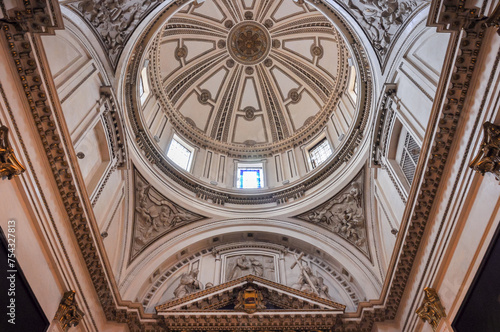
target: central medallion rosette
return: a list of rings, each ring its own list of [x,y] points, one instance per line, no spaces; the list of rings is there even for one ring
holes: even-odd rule
[[[264,60],[269,53],[271,46],[271,38],[266,28],[257,22],[241,22],[233,27],[229,33],[228,38],[228,49],[231,56],[235,61],[245,65],[251,65],[256,64]]]

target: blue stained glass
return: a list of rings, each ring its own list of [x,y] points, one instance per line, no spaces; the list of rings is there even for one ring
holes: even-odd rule
[[[262,188],[262,169],[239,169],[238,186],[238,188]]]

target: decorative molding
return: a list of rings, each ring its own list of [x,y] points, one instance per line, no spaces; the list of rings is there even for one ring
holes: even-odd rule
[[[8,134],[8,129],[5,125],[0,125],[0,177],[3,179],[7,178],[10,181],[13,177],[21,175],[26,169],[19,161],[16,157],[13,149],[9,141]]]
[[[439,296],[434,288],[425,287],[424,290],[424,299],[422,305],[416,310],[416,314],[425,322],[428,322],[432,327],[435,332],[439,324],[440,320],[446,316],[445,310],[441,303]]]
[[[346,240],[369,257],[369,249],[367,235],[367,228],[364,207],[364,171],[361,171],[349,185],[344,188],[332,198],[318,206],[306,212],[294,217],[295,218],[321,226],[329,231],[338,235]]]
[[[54,318],[58,323],[59,327],[65,332],[66,332],[72,327],[77,326],[85,314],[80,310],[75,300],[75,291],[71,290],[64,294],[62,299],[59,305]]]
[[[485,122],[483,125],[483,129],[484,135],[482,143],[481,143],[479,152],[469,165],[473,170],[483,175],[487,172],[491,173],[496,176],[497,181],[500,181],[500,126],[494,124],[490,122]]]

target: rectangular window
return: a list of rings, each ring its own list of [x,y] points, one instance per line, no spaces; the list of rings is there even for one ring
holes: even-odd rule
[[[309,150],[309,156],[312,168],[314,169],[328,159],[332,154],[332,150],[330,145],[327,139],[325,138],[315,145],[310,149]]]
[[[189,171],[190,166],[192,161],[193,149],[188,145],[181,140],[178,136],[174,134],[174,136],[171,142],[167,153],[167,157],[171,160],[177,165],[187,171]]]
[[[149,95],[150,91],[150,89],[148,79],[147,70],[149,62],[149,60],[145,60],[143,67],[140,74],[139,81],[139,93],[141,104],[143,104],[146,100]]]
[[[420,152],[420,148],[408,131],[404,139],[404,144],[402,148],[399,164],[403,172],[405,177],[410,185],[413,181],[414,175]]]
[[[253,189],[262,188],[264,180],[263,168],[262,163],[257,163],[253,164],[238,164],[237,173],[237,188],[244,189]]]

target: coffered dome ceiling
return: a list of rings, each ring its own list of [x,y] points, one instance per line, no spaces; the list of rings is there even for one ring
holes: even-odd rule
[[[209,146],[216,150],[241,155],[258,152],[269,153],[306,140],[325,126],[347,84],[349,52],[338,32],[323,14],[306,4],[290,0],[274,1],[239,0],[207,0],[201,4],[193,3],[185,7],[170,18],[152,45],[149,55],[153,64],[150,68],[151,82],[158,99],[162,100],[166,114],[174,126],[196,145]]]

